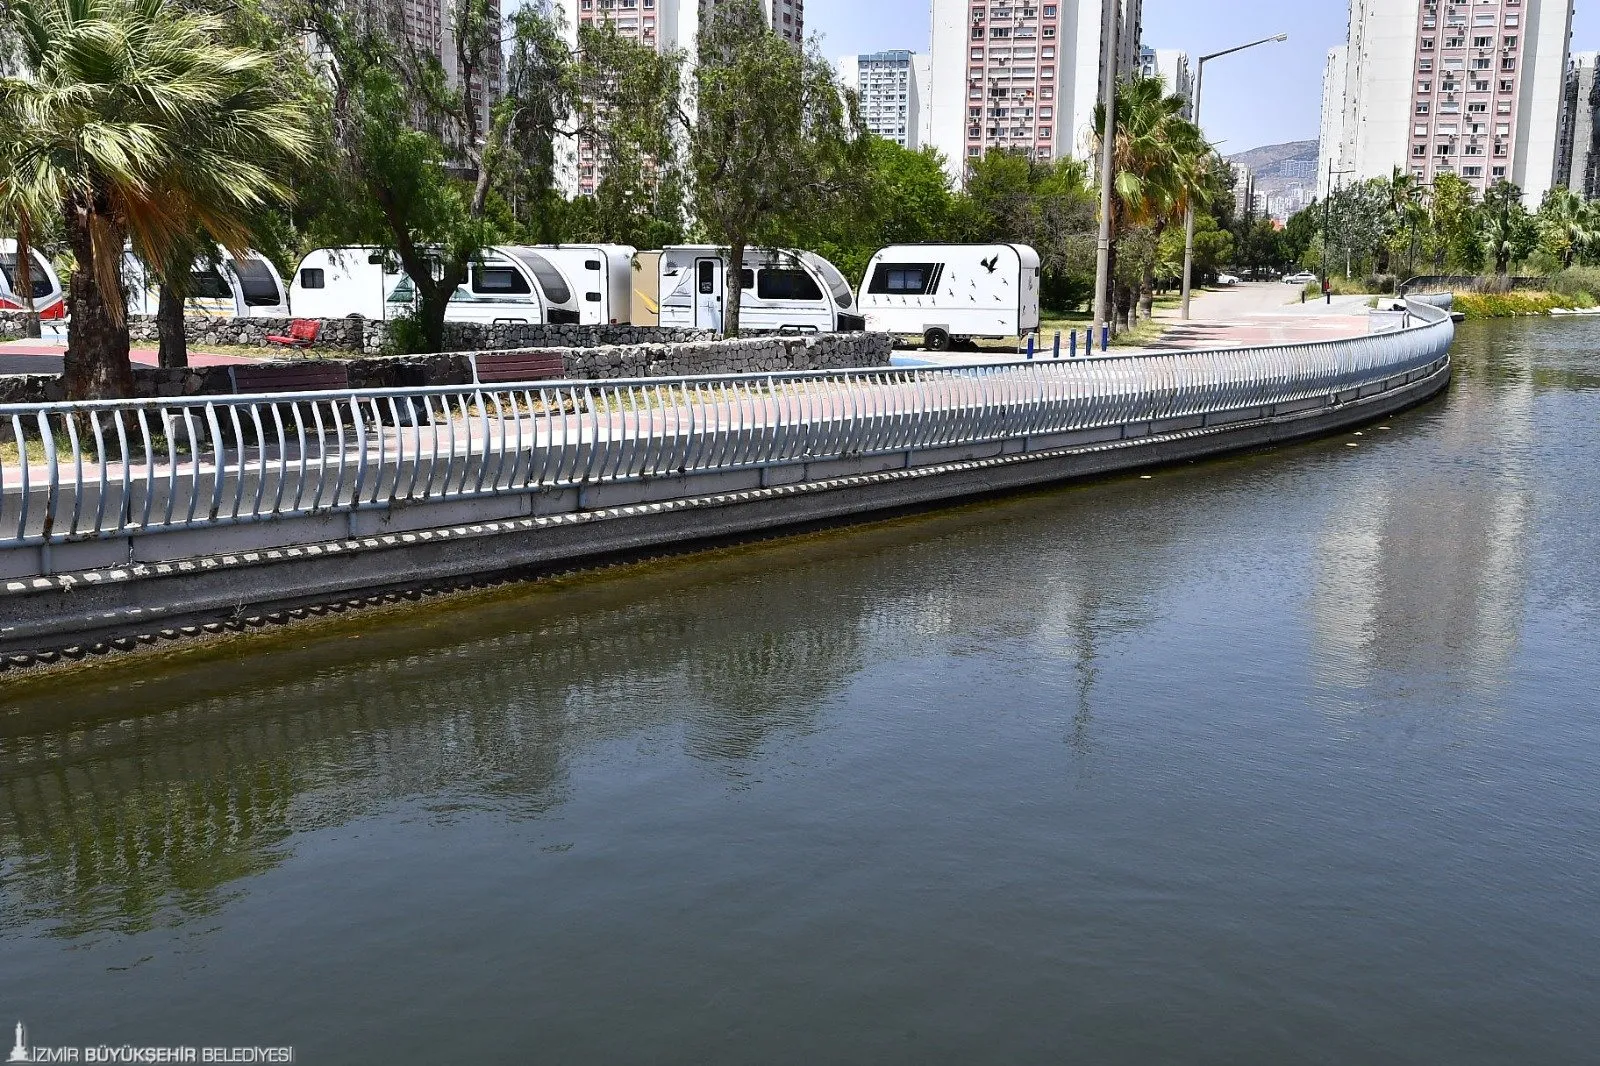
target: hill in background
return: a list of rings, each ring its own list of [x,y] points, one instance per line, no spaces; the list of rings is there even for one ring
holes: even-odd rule
[[[1319,143],[1316,139],[1260,147],[1226,157],[1228,162],[1249,168],[1255,175],[1257,192],[1261,197],[1261,207],[1269,216],[1285,220],[1310,202],[1315,197]]]

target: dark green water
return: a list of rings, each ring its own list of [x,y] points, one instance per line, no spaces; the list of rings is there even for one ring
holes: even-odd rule
[[[1462,329],[1456,386],[1448,398],[1355,437],[536,588],[467,609],[429,609],[232,658],[151,670],[136,683],[91,676],[18,701],[0,719],[0,1034],[22,1018],[35,1045],[294,1044],[299,1063],[1581,1063],[1600,1056],[1600,330],[1586,322],[1519,322]]]

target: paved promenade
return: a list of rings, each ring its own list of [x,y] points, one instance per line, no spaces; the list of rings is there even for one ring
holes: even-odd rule
[[[1155,318],[1169,327],[1160,340],[1137,350],[1166,351],[1299,343],[1367,335],[1370,296],[1335,297],[1330,305],[1321,300],[1300,303],[1298,287],[1276,282],[1249,283],[1197,295],[1192,301],[1190,321],[1184,322],[1178,309],[1158,309]]]

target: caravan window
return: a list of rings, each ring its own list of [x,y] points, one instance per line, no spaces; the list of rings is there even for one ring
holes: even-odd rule
[[[817,301],[823,298],[823,292],[808,273],[798,269],[766,268],[759,271],[757,282],[757,297],[766,300],[786,300]]]
[[[320,268],[305,268],[300,271],[300,283],[303,289],[321,289],[325,287],[325,271]]]
[[[539,255],[526,251],[518,251],[514,253],[533,273],[547,299],[554,304],[566,304],[573,298],[564,276],[550,261]]]
[[[872,294],[915,295],[926,295],[935,289],[937,272],[935,264],[878,264],[869,283],[868,292]]]
[[[749,290],[755,287],[755,271],[749,268],[741,268],[741,288],[745,290]]]
[[[282,298],[277,281],[267,264],[259,259],[252,258],[243,260],[231,259],[230,264],[240,284],[246,305],[251,307],[272,306],[282,303]]]
[[[800,258],[819,272],[830,291],[837,306],[846,309],[850,308],[854,301],[854,294],[849,283],[842,274],[831,262],[811,252],[800,252]]]
[[[214,299],[232,299],[234,294],[231,286],[216,268],[203,268],[191,271],[189,294],[191,298]]]
[[[471,286],[473,293],[483,295],[526,295],[531,293],[531,289],[526,280],[519,271],[511,267],[485,266],[474,266]]]
[[[32,294],[36,299],[52,295],[52,286],[40,263],[39,257],[36,252],[33,256],[33,266],[31,281]],[[14,293],[16,287],[15,270],[17,260],[15,252],[0,252],[0,276],[3,276],[6,288]]]
[[[698,290],[700,294],[711,294],[715,292],[715,276],[716,264],[709,260],[702,260],[698,265]]]

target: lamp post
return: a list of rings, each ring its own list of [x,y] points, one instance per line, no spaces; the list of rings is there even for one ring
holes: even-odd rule
[[[1182,320],[1190,319],[1195,225],[1195,213],[1192,195],[1185,214],[1185,248],[1182,284]],[[1192,122],[1199,128],[1200,122],[1201,97],[1205,62],[1264,44],[1282,42],[1288,39],[1288,33],[1281,33],[1273,36],[1202,56],[1198,60],[1194,94]]]
[[[1100,212],[1096,266],[1096,285],[1093,306],[1093,334],[1100,334],[1103,347],[1110,317],[1115,315],[1113,306],[1108,314],[1110,280],[1111,225],[1112,221],[1116,123],[1116,101],[1118,42],[1120,26],[1121,0],[1102,0],[1101,73],[1100,93],[1104,115],[1103,121],[1100,166]]]
[[[1330,252],[1332,200],[1335,194],[1334,177],[1355,173],[1354,168],[1334,170],[1333,161],[1330,157],[1328,167],[1327,195],[1324,201],[1323,245],[1321,258],[1322,278],[1322,288],[1327,301],[1331,304],[1331,291],[1329,285],[1330,272],[1328,264]]]

